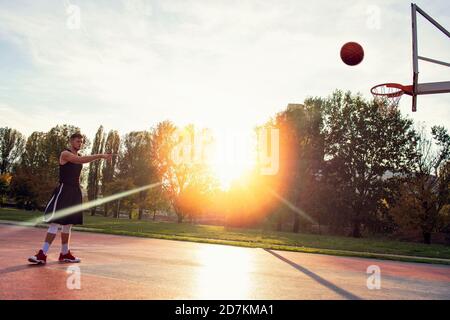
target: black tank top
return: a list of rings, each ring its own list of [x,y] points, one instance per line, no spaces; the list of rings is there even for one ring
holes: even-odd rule
[[[79,164],[68,162],[67,163],[63,165],[59,164],[59,182],[62,183],[69,185],[78,186],[80,185],[80,175],[82,168],[82,164]],[[70,152],[72,152],[68,149],[64,149],[66,150]]]

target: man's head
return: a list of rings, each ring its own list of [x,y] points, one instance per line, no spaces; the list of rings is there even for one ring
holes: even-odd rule
[[[81,149],[83,142],[83,136],[81,135],[82,134],[78,132],[73,134],[70,137],[70,145],[77,151]]]

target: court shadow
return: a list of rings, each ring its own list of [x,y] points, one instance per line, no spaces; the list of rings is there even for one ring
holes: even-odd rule
[[[269,249],[264,249],[264,250],[290,265],[324,286],[332,290],[341,296],[347,299],[354,300],[363,300],[360,297],[348,291],[337,286],[331,282],[323,278],[311,271],[306,268],[301,266]]]
[[[41,268],[50,265],[59,264],[59,262],[55,261],[53,262],[49,262],[45,264],[30,264],[32,263],[20,265],[8,267],[3,269],[0,269],[0,275],[1,275],[14,272],[26,270],[32,268]]]

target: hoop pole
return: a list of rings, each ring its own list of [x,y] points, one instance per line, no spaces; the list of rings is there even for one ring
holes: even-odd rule
[[[412,31],[412,35],[413,67],[413,82],[412,95],[413,99],[412,104],[412,111],[415,112],[416,110],[416,106],[417,96],[416,98],[417,88],[418,76],[419,72],[418,67],[418,54],[417,31],[417,16],[416,12],[418,8],[416,4],[412,3],[411,4],[411,11]]]

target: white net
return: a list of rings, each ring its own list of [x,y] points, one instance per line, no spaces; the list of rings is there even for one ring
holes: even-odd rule
[[[401,88],[399,88],[397,84],[382,84],[376,86],[371,89],[371,93],[373,94],[374,99],[382,104],[386,104],[390,107],[393,108],[397,107],[400,100],[404,92]]]

